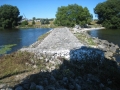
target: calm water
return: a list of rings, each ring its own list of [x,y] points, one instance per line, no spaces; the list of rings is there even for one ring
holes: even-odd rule
[[[102,30],[96,30],[88,31],[88,32],[91,36],[100,38],[101,39],[108,40],[109,42],[113,42],[115,44],[119,45],[120,48],[120,30],[110,30],[104,29]],[[116,56],[117,61],[120,62],[120,55],[118,56]]]
[[[0,46],[4,45],[13,44],[18,44],[16,46],[12,47],[12,50],[7,52],[8,53],[14,52],[15,51],[23,47],[28,46],[36,41],[37,41],[38,37],[44,34],[50,30],[52,29],[48,29],[46,28],[44,29],[38,28],[34,29],[25,29],[11,30],[3,30],[1,31],[0,29]]]

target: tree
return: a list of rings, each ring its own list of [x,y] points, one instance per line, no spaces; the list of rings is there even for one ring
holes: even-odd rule
[[[86,7],[83,8],[83,7],[76,4],[73,4],[71,5],[58,7],[58,10],[56,16],[56,20],[55,18],[54,24],[57,24],[59,26],[70,26],[71,27],[75,25],[75,24],[82,25],[90,23],[90,22],[92,18],[92,16],[89,12],[88,8]]]
[[[32,25],[35,25],[35,22],[36,18],[34,17],[33,16]]]
[[[20,13],[18,8],[16,6],[8,5],[5,4],[5,5],[0,6],[0,27],[5,28],[3,29],[8,28],[12,28],[18,25],[19,21],[20,22],[22,18],[22,16],[19,16]]]
[[[34,18],[33,16],[33,20],[36,20],[35,16]]]
[[[21,25],[23,26],[28,25],[28,21],[26,20],[24,21],[22,21]]]
[[[35,25],[35,21],[33,19],[32,24],[33,25]]]
[[[41,24],[50,24],[49,19],[42,19],[40,20]]]
[[[95,8],[94,9],[95,15],[96,13],[99,20],[98,23],[103,25],[103,26],[107,28],[111,28],[112,30],[112,28],[116,29],[120,28],[120,0],[108,0],[102,3],[97,4]]]

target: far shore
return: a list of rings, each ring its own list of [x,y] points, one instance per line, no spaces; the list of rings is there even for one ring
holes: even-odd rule
[[[105,27],[99,27],[97,28],[81,28],[80,31],[85,31],[98,30],[105,29]]]

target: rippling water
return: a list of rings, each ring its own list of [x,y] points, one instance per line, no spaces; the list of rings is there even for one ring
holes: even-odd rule
[[[36,41],[37,41],[38,37],[44,34],[50,30],[52,29],[48,28],[50,29],[46,28],[38,28],[34,29],[30,28],[32,29],[24,29],[10,30],[0,30],[0,46],[4,45],[13,44],[18,44],[16,46],[12,47],[12,49],[6,53],[10,53],[15,51],[23,47],[24,47],[28,46]]]

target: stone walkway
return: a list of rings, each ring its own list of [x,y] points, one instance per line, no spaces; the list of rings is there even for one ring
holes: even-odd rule
[[[40,43],[34,48],[28,47],[29,48],[24,48],[20,49],[23,51],[25,50],[27,51],[36,53],[41,52],[47,52],[51,51],[49,52],[56,51],[54,52],[58,51],[57,52],[59,51],[70,50],[76,48],[82,48],[80,47],[84,45],[83,44],[79,42],[79,41],[71,32],[68,28],[57,28],[53,29],[51,33]]]
[[[57,28],[55,29],[44,39],[42,43],[38,45],[37,49],[41,49],[54,50],[63,50],[77,48],[81,47],[83,44],[81,44],[77,38],[71,33],[71,30],[70,32],[68,28]]]

